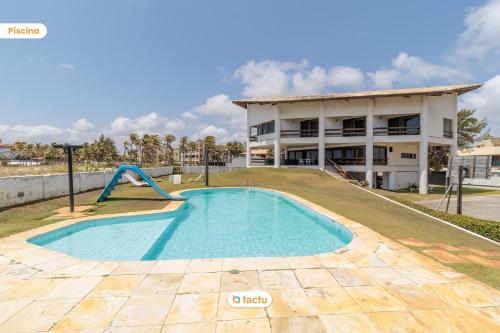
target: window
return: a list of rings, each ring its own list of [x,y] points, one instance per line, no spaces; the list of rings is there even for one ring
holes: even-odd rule
[[[318,135],[318,127],[319,129],[318,119],[310,119],[312,120],[308,120],[302,121],[300,123],[300,131],[301,129],[300,136],[303,137],[317,137]]]
[[[420,115],[411,115],[413,116],[408,116],[393,118],[388,119],[388,135],[416,135],[420,134]]]
[[[274,133],[275,128],[274,123],[274,121],[270,121],[256,126],[255,127],[257,130],[257,135],[262,135],[267,134]]]
[[[363,118],[356,118],[344,119],[343,122],[343,136],[362,136],[366,135],[366,118],[362,117]]]
[[[453,138],[453,132],[452,121],[451,119],[443,118],[443,137],[446,138]]]
[[[404,159],[416,159],[416,154],[412,153],[401,153],[401,158]]]

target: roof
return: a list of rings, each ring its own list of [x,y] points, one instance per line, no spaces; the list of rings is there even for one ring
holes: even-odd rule
[[[379,90],[355,92],[335,93],[315,95],[292,96],[270,97],[257,97],[250,99],[234,100],[233,103],[241,107],[245,108],[250,104],[273,104],[282,103],[305,102],[332,100],[343,100],[367,98],[408,96],[421,95],[429,95],[433,96],[438,95],[456,93],[460,95],[476,89],[482,86],[482,84],[464,84],[460,85],[438,86],[428,87],[410,88],[386,90]]]
[[[489,147],[482,147],[474,148],[464,149],[458,152],[459,157],[460,156],[478,156],[482,155],[495,156],[500,156],[500,146],[491,146]]]

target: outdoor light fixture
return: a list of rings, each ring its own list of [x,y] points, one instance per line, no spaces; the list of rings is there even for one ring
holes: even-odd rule
[[[83,145],[72,145],[67,143],[63,144],[57,144],[53,143],[51,147],[58,148],[62,148],[65,152],[68,158],[68,178],[69,186],[70,208],[70,212],[74,212],[74,200],[73,177],[73,151],[83,147]]]

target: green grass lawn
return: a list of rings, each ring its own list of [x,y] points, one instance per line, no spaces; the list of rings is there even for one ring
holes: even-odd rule
[[[377,190],[373,190],[381,194],[390,193],[391,196],[395,196],[405,200],[416,201],[440,199],[444,196],[445,190],[445,186],[432,186],[431,191],[426,195],[422,195],[418,193],[418,189],[413,191],[406,189],[397,191]],[[467,187],[463,186],[463,195],[481,195],[500,194],[500,190],[491,189],[485,188],[471,187]]]
[[[320,171],[303,169],[292,169],[254,168],[210,176],[211,186],[244,186],[249,183],[262,187],[290,192],[363,224],[385,236],[394,239],[410,237],[429,242],[441,242],[453,245],[463,245],[481,249],[500,250],[500,247],[441,223],[372,195],[345,182],[337,180]],[[51,211],[67,205],[67,198],[59,198],[25,206],[13,208],[0,212],[0,237],[54,222],[42,220],[51,215]],[[114,213],[163,208],[167,201],[150,188],[135,188],[125,184],[117,187],[108,201],[94,207],[92,214]],[[500,271],[473,264],[455,264],[450,266],[459,271],[463,272],[500,289]],[[76,195],[76,205],[88,205],[95,201],[100,191],[94,191]],[[181,185],[172,185],[165,181],[158,184],[168,192],[186,188],[203,187],[203,183],[185,183]],[[184,180],[193,176],[183,175]]]

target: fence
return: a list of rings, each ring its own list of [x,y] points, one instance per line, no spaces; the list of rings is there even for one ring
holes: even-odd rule
[[[0,208],[42,200],[68,195],[68,178],[67,174],[48,174],[46,175],[16,176],[4,177],[0,177]],[[79,172],[74,174],[74,192],[78,193],[94,189],[103,188],[112,177],[114,173],[114,171]],[[167,175],[172,173],[174,167],[161,167],[159,168],[144,168],[145,171],[155,177]],[[123,178],[121,182],[128,182]]]

